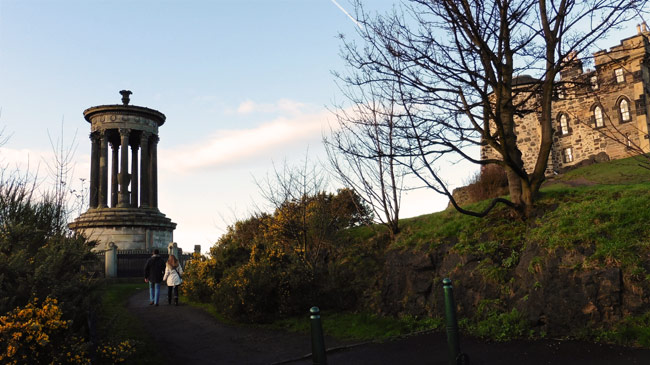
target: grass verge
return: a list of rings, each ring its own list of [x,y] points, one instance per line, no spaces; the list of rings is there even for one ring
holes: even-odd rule
[[[326,313],[321,313],[323,330],[325,334],[341,340],[356,340],[361,341],[376,340],[380,341],[421,331],[439,329],[443,327],[445,321],[441,318],[427,318],[412,316],[404,316],[399,318],[387,317],[366,313]],[[311,324],[308,316],[296,317],[276,321],[270,326],[294,332],[309,333]]]
[[[160,354],[157,345],[148,335],[138,318],[129,312],[126,308],[128,298],[137,292],[146,288],[146,284],[142,283],[111,283],[107,282],[102,289],[101,298],[101,309],[99,315],[99,320],[98,333],[102,342],[121,342],[125,340],[129,340],[134,342],[136,347],[136,352],[128,359],[127,363],[140,364],[163,364],[167,362]]]

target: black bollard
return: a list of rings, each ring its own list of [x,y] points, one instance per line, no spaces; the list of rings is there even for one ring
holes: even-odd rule
[[[314,365],[326,365],[327,363],[324,340],[319,307],[312,307],[310,310],[311,333],[312,349],[312,357]]]
[[[445,278],[443,281],[443,286],[445,305],[445,311],[446,327],[449,356],[449,365],[456,365],[460,352],[458,333],[458,327],[452,286],[450,278]]]

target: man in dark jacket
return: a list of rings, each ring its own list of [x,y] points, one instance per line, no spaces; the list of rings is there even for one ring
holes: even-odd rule
[[[144,271],[145,282],[149,282],[150,301],[149,305],[153,305],[158,306],[160,291],[160,286],[163,278],[165,267],[165,262],[163,258],[159,255],[159,249],[154,249],[153,254],[147,261],[145,266]]]

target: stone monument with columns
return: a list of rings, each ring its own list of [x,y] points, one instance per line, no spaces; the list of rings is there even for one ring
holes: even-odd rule
[[[121,250],[165,248],[173,241],[173,231],[177,225],[158,210],[157,148],[159,127],[164,124],[166,117],[159,111],[144,107],[129,105],[131,91],[122,90],[122,104],[93,106],[82,113],[91,126],[91,151],[89,209],[68,225],[70,229],[83,234],[89,239],[99,241],[98,250],[105,250],[111,242]]]

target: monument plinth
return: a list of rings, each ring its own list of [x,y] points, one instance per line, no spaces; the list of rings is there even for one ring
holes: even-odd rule
[[[97,249],[103,250],[113,241],[120,250],[137,249],[166,248],[169,243],[173,241],[173,231],[177,225],[158,210],[157,149],[159,127],[164,124],[166,117],[159,111],[144,107],[129,105],[131,91],[122,90],[122,104],[97,106],[86,109],[83,113],[85,118],[91,125],[91,153],[89,209],[68,225],[71,230],[84,234],[87,238],[101,242]]]

